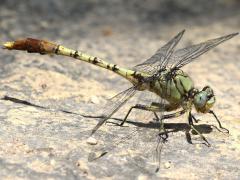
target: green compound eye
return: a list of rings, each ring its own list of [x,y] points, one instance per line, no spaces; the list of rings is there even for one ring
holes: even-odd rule
[[[197,93],[194,98],[193,102],[197,111],[204,113],[209,112],[210,108],[212,108],[214,104],[216,99],[215,98],[213,90],[208,86],[207,86],[203,88],[201,92]]]
[[[212,96],[208,101],[207,99],[206,108],[209,109],[212,107],[216,100],[215,96]]]
[[[194,99],[194,103],[196,107],[196,108],[200,108],[204,107],[207,101],[207,92],[203,91],[201,92],[196,95],[195,95]]]

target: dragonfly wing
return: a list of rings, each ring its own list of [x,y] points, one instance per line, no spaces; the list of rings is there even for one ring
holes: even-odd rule
[[[105,122],[116,112],[135,94],[137,90],[137,86],[132,86],[131,88],[127,89],[126,90],[121,92],[110,99],[109,99],[104,108],[103,115],[103,117],[93,129],[91,133],[92,136],[98,129],[99,129],[101,125]]]
[[[186,30],[184,30],[180,32],[166,44],[164,46],[157,50],[157,52],[151,57],[144,62],[135,66],[134,69],[140,71],[152,74],[154,74],[161,68],[165,68],[167,64],[167,61],[173,52],[174,49],[180,40],[183,35],[185,31]]]
[[[173,53],[169,60],[172,65],[171,67],[175,69],[178,68],[180,68],[187,64],[191,62],[198,57],[211,49],[224,42],[232,38],[238,34],[239,33],[234,33],[232,34],[231,34],[214,39],[209,40],[196,45],[194,45],[181,49],[178,50]]]
[[[162,136],[160,134],[160,130],[161,124],[156,121],[156,117],[154,116],[153,112],[149,112],[152,116],[147,118],[150,119],[155,120],[150,123],[128,120],[129,128],[112,129],[110,134],[108,131],[108,136],[101,136],[108,138],[101,140],[104,142],[104,146],[100,145],[100,147],[96,147],[89,155],[89,160],[92,161],[98,159],[102,157],[108,153],[113,153],[113,151],[117,151],[114,153],[117,154],[127,148],[129,151],[126,153],[132,156],[130,157],[137,157],[140,153],[142,159],[146,159],[146,162],[149,162],[149,166],[145,166],[145,168],[153,168],[153,163],[155,163],[157,169],[159,168],[161,161],[161,153],[164,143]],[[152,98],[147,99],[143,98],[141,103],[145,104]],[[158,116],[161,120],[162,112],[157,112]],[[137,110],[136,114],[141,114],[141,110]],[[155,103],[160,105],[163,101]],[[154,158],[154,162],[149,160]],[[149,104],[150,104],[154,101],[151,100]],[[165,104],[162,104],[164,109]],[[147,119],[142,119],[141,116],[141,121]],[[156,96],[154,100],[156,101]],[[111,139],[111,141],[108,140]]]

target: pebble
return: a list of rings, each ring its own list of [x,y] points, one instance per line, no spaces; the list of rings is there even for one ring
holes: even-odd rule
[[[51,165],[54,166],[56,165],[56,161],[53,159],[51,159],[50,162]]]
[[[97,140],[95,138],[91,137],[90,136],[87,140],[87,143],[91,145],[96,145],[97,144]]]
[[[197,144],[195,145],[196,149],[200,150],[201,148],[202,150],[202,145],[201,144]]]
[[[146,175],[142,175],[142,174],[138,176],[137,180],[148,180],[149,179]]]
[[[164,162],[164,167],[165,169],[169,169],[171,166],[171,162],[169,161],[165,163]]]
[[[96,96],[92,96],[90,100],[91,102],[95,104],[99,104],[100,102],[99,98]]]

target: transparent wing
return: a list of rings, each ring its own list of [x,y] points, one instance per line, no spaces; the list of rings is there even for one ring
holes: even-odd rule
[[[187,64],[191,62],[198,57],[211,49],[224,42],[232,38],[238,34],[239,33],[234,33],[232,34],[231,34],[214,39],[209,40],[205,42],[199,43],[201,44],[194,45],[181,49],[178,50],[173,53],[169,60],[169,64],[171,64],[171,67],[174,68],[180,68]]]
[[[127,127],[112,128],[111,131],[105,132],[101,137],[101,141],[99,142],[104,142],[93,147],[88,157],[89,160],[92,161],[101,158],[106,155],[108,156],[109,154],[112,156],[109,156],[110,159],[114,157],[115,160],[122,158],[130,159],[131,160],[124,163],[126,164],[133,163],[137,160],[141,159],[148,164],[144,164],[144,168],[146,168],[152,171],[158,164],[158,162],[153,163],[152,159],[156,157],[156,151],[158,140],[158,129],[159,125],[155,123],[148,124],[140,122],[129,122]]]
[[[123,143],[127,141],[129,142],[133,142],[138,145],[134,147],[142,148],[139,150],[134,149],[135,153],[137,151],[141,151],[141,156],[147,158],[148,160],[146,161],[152,162],[150,159],[154,158],[154,165],[157,171],[157,169],[159,169],[161,161],[161,153],[163,146],[165,142],[162,137],[163,129],[161,129],[161,125],[160,120],[164,114],[165,105],[167,104],[167,101],[163,99],[155,94],[147,91],[143,91],[145,92],[141,92],[141,94],[139,98],[138,99],[138,104],[147,105],[153,105],[154,107],[153,103],[159,105],[160,112],[156,112],[157,116],[157,118],[154,114],[154,112],[150,111],[140,110],[142,109],[135,110],[136,116],[135,115],[136,122],[127,121],[129,125],[130,124],[137,126],[136,130],[130,134],[120,140],[121,141],[117,140],[117,142],[119,142]],[[150,121],[152,123],[146,123]]]
[[[89,160],[93,161],[109,153],[114,154],[124,153],[126,156],[133,157],[132,161],[137,158],[141,153],[141,159],[147,162],[148,166],[144,167],[150,170],[153,168],[159,168],[161,153],[163,147],[163,143],[159,135],[160,126],[159,122],[157,122],[153,112],[141,110],[142,109],[135,109],[127,119],[125,126],[127,127],[117,127],[105,132],[108,135],[101,136],[101,141],[105,143],[99,145],[95,147],[89,155]],[[152,102],[159,103],[165,102],[164,101],[155,96],[157,95],[147,91],[139,93],[141,99],[137,96],[130,100],[129,101],[135,105],[137,100],[137,104],[150,105]],[[161,118],[163,112],[159,112],[157,117]],[[117,119],[110,117],[114,120],[113,124]]]
[[[137,89],[137,87],[135,86],[132,87],[126,90],[121,92],[115,96],[110,99],[106,104],[104,108],[103,117],[93,129],[91,135],[92,135],[98,130],[101,125],[105,122],[116,112],[136,93]]]
[[[186,30],[184,30],[179,33],[172,39],[166,44],[158,50],[157,51],[155,54],[144,62],[135,66],[133,69],[138,71],[145,72],[151,74],[155,74],[161,68],[165,68],[167,64],[169,58],[172,54],[174,49],[180,40],[183,35],[185,31]]]

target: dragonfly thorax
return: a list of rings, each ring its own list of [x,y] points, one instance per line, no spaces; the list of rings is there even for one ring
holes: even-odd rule
[[[153,80],[150,87],[151,87],[150,91],[154,92],[162,98],[166,100],[171,104],[178,104],[180,105],[181,103],[186,97],[189,94],[190,90],[194,88],[194,85],[192,80],[186,73],[181,70],[177,70],[173,72],[169,71],[171,70],[166,69],[166,70],[161,72],[160,76],[156,79]]]

